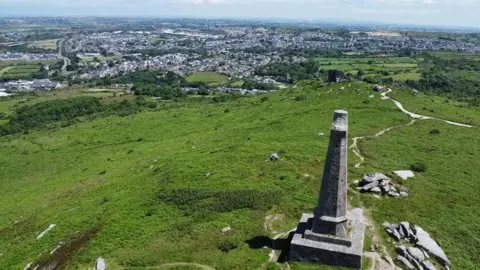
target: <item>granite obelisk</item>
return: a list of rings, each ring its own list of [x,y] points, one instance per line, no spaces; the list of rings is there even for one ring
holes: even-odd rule
[[[327,155],[318,202],[314,212],[313,226],[312,231],[315,233],[346,237],[347,225],[347,168],[348,112],[341,110],[336,110],[334,114]]]
[[[303,214],[292,240],[290,247],[290,260],[315,262],[325,264],[360,269],[362,262],[363,245],[365,226],[362,209],[353,209],[347,212],[347,168],[348,136],[348,113],[343,110],[336,110],[334,114],[326,160],[318,202],[312,214],[307,212]]]

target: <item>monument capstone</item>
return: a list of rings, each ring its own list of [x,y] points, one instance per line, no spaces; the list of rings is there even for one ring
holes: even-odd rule
[[[347,210],[347,162],[348,140],[348,112],[341,110],[336,110],[334,114],[327,155],[318,202],[312,213],[303,214],[292,240],[290,248],[290,259],[296,261],[305,261],[337,266],[360,269],[362,264],[362,259],[365,225],[362,209]]]

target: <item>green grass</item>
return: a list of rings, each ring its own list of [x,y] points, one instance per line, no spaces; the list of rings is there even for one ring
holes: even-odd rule
[[[355,58],[315,58],[314,59],[322,69],[329,70],[339,70],[356,74],[359,69],[363,70],[368,75],[375,75],[379,72],[387,72],[391,73],[408,71],[413,74],[417,67],[417,60],[409,57],[380,57],[360,58],[362,57]],[[410,75],[406,76],[396,75],[397,79],[402,81],[406,77],[413,79],[417,79],[419,75]]]
[[[244,83],[242,80],[237,80],[239,81],[235,81],[231,83],[231,86],[234,87],[242,87]]]
[[[350,138],[374,134],[386,127],[408,123],[410,119],[400,112],[391,101],[367,98],[371,92],[369,84],[358,82],[336,84],[321,88],[319,82],[300,82],[297,89],[284,90],[271,94],[265,103],[259,96],[235,98],[218,104],[211,98],[187,99],[181,102],[163,101],[155,111],[145,111],[125,117],[112,117],[76,123],[72,126],[0,137],[0,213],[0,264],[7,269],[20,269],[37,258],[40,253],[47,254],[61,241],[98,226],[99,231],[79,248],[72,248],[72,255],[66,269],[84,269],[92,266],[98,256],[105,257],[110,268],[145,267],[177,262],[193,262],[219,269],[274,269],[286,266],[267,263],[270,250],[250,247],[248,241],[258,236],[273,236],[272,231],[265,231],[263,225],[266,215],[281,215],[270,225],[273,231],[287,231],[295,227],[302,212],[312,210],[317,200],[329,136],[317,136],[319,132],[329,133],[333,110],[341,108],[349,110]],[[358,179],[364,173],[371,171],[389,172],[398,169],[407,169],[411,163],[421,161],[427,164],[427,171],[406,182],[412,197],[395,200],[380,200],[349,191],[350,204],[364,206],[376,221],[378,229],[384,220],[395,222],[406,220],[417,223],[432,234],[445,250],[456,269],[474,269],[478,262],[478,231],[480,202],[475,194],[478,190],[480,141],[478,130],[451,126],[439,121],[420,121],[411,127],[395,129],[381,137],[359,142],[366,159],[362,169],[352,168],[358,157],[349,152],[349,180]],[[86,94],[105,94],[103,89],[73,89],[32,98],[28,102]],[[408,110],[413,98],[423,102],[429,99],[423,96],[411,97],[405,92],[395,91]],[[339,269],[312,264],[291,263],[292,269]],[[53,223],[58,225],[39,240],[35,236]],[[0,110],[11,111],[15,103],[11,100],[0,104]],[[265,161],[272,152],[279,152],[281,159],[276,162]],[[466,114],[480,115],[469,106],[461,110]],[[443,109],[451,112],[459,108],[448,102]],[[229,252],[222,252],[218,247],[238,246]],[[220,229],[231,225],[232,231],[222,235]],[[437,135],[428,134],[434,127],[442,132]],[[23,222],[13,224],[21,215]],[[205,172],[214,172],[206,178]]]
[[[28,45],[31,47],[36,47],[46,49],[57,50],[57,41],[60,39],[52,39],[48,40],[44,40],[36,41]]]
[[[407,63],[393,63],[391,64],[382,64],[378,66],[380,66],[388,68],[412,68],[417,67],[417,64]]]
[[[387,77],[392,77],[394,80],[399,81],[414,80],[418,80],[421,78],[421,74],[420,73],[412,72],[406,72],[408,73],[404,73],[394,74]]]
[[[421,93],[417,96],[412,95],[410,91],[406,90],[407,91],[397,91],[393,92],[393,97],[403,103],[405,109],[415,113],[462,123],[480,126],[480,108],[461,102],[433,95],[428,95]]]
[[[480,168],[480,140],[478,128],[467,128],[452,126],[440,121],[432,120],[417,121],[413,126],[393,130],[387,135],[370,140],[361,141],[360,146],[366,157],[365,169],[360,169],[361,174],[370,171],[389,172],[400,169],[408,169],[409,165],[416,162],[423,162],[427,167],[426,173],[416,173],[416,177],[408,180],[406,185],[410,192],[410,197],[401,199],[385,199],[379,200],[369,196],[362,197],[365,206],[371,212],[379,230],[383,221],[395,222],[408,221],[425,229],[442,247],[456,269],[478,269],[480,265],[478,254],[480,247],[479,227],[480,209],[480,198],[477,194],[480,187],[480,182],[475,180],[480,178],[480,173],[475,168]],[[438,129],[442,133],[435,135],[428,134],[433,129]]]
[[[267,102],[261,102],[259,97],[244,97],[224,103],[215,103],[210,99],[187,100],[181,103],[163,102],[156,112],[144,112],[125,117],[110,117],[55,130],[36,131],[0,138],[0,194],[0,211],[5,214],[0,216],[0,249],[4,254],[0,259],[0,264],[8,269],[22,268],[41,253],[50,251],[59,241],[100,224],[100,229],[83,248],[75,251],[70,263],[72,269],[91,264],[100,255],[109,263],[122,266],[149,266],[181,261],[202,263],[219,269],[258,269],[267,263],[269,250],[250,248],[246,241],[257,236],[272,235],[263,229],[264,216],[268,214],[281,214],[285,217],[275,224],[275,228],[288,230],[296,226],[302,211],[310,211],[316,202],[328,140],[328,136],[318,137],[317,132],[326,132],[330,129],[333,110],[339,108],[349,109],[351,119],[351,136],[367,135],[379,131],[383,127],[408,122],[408,118],[396,110],[393,103],[370,99],[367,105],[369,85],[361,83],[352,83],[345,92],[338,92],[338,85],[318,90],[318,85],[300,85],[297,91],[283,91],[270,95]],[[277,197],[277,202],[268,209],[261,207],[208,211],[201,206],[214,206],[217,199],[209,197],[194,204],[196,211],[189,211],[188,202],[166,203],[156,195],[174,192],[190,192],[184,198],[201,195],[203,190],[215,191],[220,195],[228,191],[273,192]],[[226,241],[233,243],[238,247],[226,254],[216,247]],[[37,233],[44,230],[51,222],[58,225],[41,240],[35,239]],[[313,265],[295,264],[294,269],[330,269]],[[281,160],[277,162],[264,161],[273,152],[280,152]],[[231,233],[223,234],[219,230],[226,226],[232,226]],[[25,220],[15,226],[12,222],[20,216]],[[207,178],[203,175],[209,171],[215,173]],[[363,88],[362,93],[357,95],[356,88]],[[307,173],[314,176],[310,178],[303,177]],[[350,155],[351,163],[357,159]]]
[[[225,83],[229,81],[228,77],[224,76],[226,75],[221,75],[214,72],[196,72],[187,77],[187,81],[194,82],[213,83]]]

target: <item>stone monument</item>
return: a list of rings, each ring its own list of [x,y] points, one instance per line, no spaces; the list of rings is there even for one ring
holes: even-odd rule
[[[347,176],[348,112],[341,110],[335,110],[325,166],[317,205],[312,214],[308,213],[303,214],[291,243],[290,250],[290,259],[296,261],[305,261],[337,266],[360,269],[362,264],[362,259],[365,224],[362,210],[357,208],[347,212]]]

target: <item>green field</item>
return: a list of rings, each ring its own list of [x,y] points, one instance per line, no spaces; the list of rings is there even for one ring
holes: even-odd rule
[[[110,60],[117,60],[122,58],[122,55],[118,54],[120,55],[104,56],[102,56],[96,57],[102,62]],[[86,62],[84,63],[92,62],[94,61],[94,57],[82,57],[84,58],[79,58],[81,59],[80,62]]]
[[[35,47],[44,49],[57,50],[57,41],[60,39],[52,39],[48,40],[44,40],[36,41],[28,45],[31,47]]]
[[[421,77],[421,73],[413,72],[410,72],[406,73],[402,73],[390,75],[387,77],[392,77],[395,81],[399,81],[414,80],[419,80]]]
[[[347,58],[314,58],[314,59],[322,69],[329,70],[339,70],[356,75],[359,70],[363,70],[366,75],[380,76],[380,74],[383,76],[387,74],[395,80],[402,81],[409,79],[418,80],[420,75],[415,72],[418,67],[417,61],[419,64],[424,59],[417,59],[406,57],[375,57],[361,58],[349,57]]]
[[[227,76],[218,74],[214,72],[196,72],[187,77],[187,81],[192,82],[214,83],[217,83],[222,84],[226,83],[230,80]]]
[[[0,78],[7,79],[22,79],[26,78],[30,75],[39,71],[40,70],[40,66],[35,64],[31,65],[27,64],[28,65],[21,65],[11,66],[3,68],[0,72]]]
[[[298,88],[283,90],[266,96],[234,97],[221,102],[213,98],[192,98],[181,101],[162,101],[158,108],[123,117],[111,117],[77,123],[69,127],[35,131],[0,137],[0,213],[0,265],[6,269],[23,269],[27,263],[37,260],[67,258],[66,269],[87,269],[100,256],[106,259],[109,269],[143,268],[171,263],[195,263],[218,269],[279,269],[287,266],[268,262],[270,249],[262,248],[276,232],[286,232],[295,227],[302,212],[311,210],[316,204],[329,137],[317,135],[322,132],[328,135],[334,110],[341,108],[349,110],[350,138],[374,134],[387,127],[405,124],[411,120],[390,101],[369,98],[371,86],[361,81],[320,87],[321,82],[298,82]],[[375,226],[390,249],[380,226],[384,220],[395,222],[406,220],[417,222],[441,244],[456,269],[475,269],[480,263],[478,256],[478,233],[480,198],[474,195],[479,188],[478,179],[480,144],[477,128],[467,129],[429,120],[421,121],[410,127],[395,129],[378,138],[360,141],[360,148],[366,159],[363,168],[357,169],[352,166],[359,158],[349,152],[349,182],[358,179],[364,173],[371,171],[389,172],[398,169],[407,169],[411,163],[421,161],[427,164],[428,170],[407,182],[411,198],[374,200],[370,195],[361,195],[352,188],[349,192],[350,204],[363,206],[376,222]],[[403,101],[405,108],[415,111],[406,92],[394,91],[394,96]],[[76,89],[71,96],[111,92],[104,89]],[[311,264],[292,263],[292,269],[334,269]],[[66,93],[58,93],[33,98],[29,102],[68,97]],[[12,100],[0,101],[0,110],[11,111],[15,104]],[[66,241],[66,247],[53,255],[48,254],[61,241]],[[40,240],[35,238],[51,224],[57,225]],[[272,152],[279,152],[280,160],[275,162],[266,161]],[[279,216],[264,229],[264,222],[267,215]],[[470,107],[464,107],[463,114],[480,115]],[[417,96],[418,104],[428,102],[428,96]],[[443,105],[445,110],[458,110],[451,103]],[[222,234],[220,229],[231,225],[231,232]],[[442,133],[430,136],[429,131],[436,128]],[[195,269],[195,267],[178,265],[179,269]],[[435,110],[432,114],[437,117],[445,115]],[[470,140],[471,145],[459,143]]]

